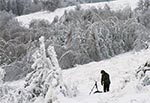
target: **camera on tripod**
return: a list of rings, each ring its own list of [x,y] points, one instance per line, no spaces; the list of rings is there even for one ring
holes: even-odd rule
[[[95,83],[89,94],[90,95],[93,91],[95,87],[96,89],[96,90],[93,94],[97,93],[101,93],[103,92],[98,90],[98,85],[96,80]]]

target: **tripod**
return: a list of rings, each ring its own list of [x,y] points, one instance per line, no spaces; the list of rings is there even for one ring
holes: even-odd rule
[[[98,88],[97,81],[95,81],[95,83],[89,94],[90,95],[94,89],[95,88],[96,88],[96,92],[95,90],[94,94],[97,93],[102,93],[102,91],[99,91]]]

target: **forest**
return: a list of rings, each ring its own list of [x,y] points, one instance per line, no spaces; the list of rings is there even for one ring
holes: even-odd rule
[[[1,0],[0,3],[0,10],[2,11],[4,10],[8,12],[12,12],[15,15],[21,15],[33,13],[38,11],[45,10],[53,11],[57,9],[58,8],[66,7],[70,6],[75,5],[86,3],[93,3],[97,2],[112,1],[110,0]]]
[[[32,71],[31,66],[33,62],[31,56],[34,52],[39,46],[38,40],[42,35],[46,38],[45,42],[47,48],[50,44],[54,46],[57,54],[58,61],[62,69],[66,69],[75,66],[79,64],[84,64],[88,63],[92,61],[98,61],[110,58],[116,55],[127,52],[133,50],[137,51],[148,48],[149,44],[149,40],[150,17],[149,2],[145,1],[146,2],[139,2],[139,6],[133,11],[128,7],[122,10],[112,11],[108,5],[103,8],[98,8],[100,9],[93,8],[86,10],[81,9],[78,4],[75,9],[65,13],[59,20],[56,16],[51,24],[45,20],[32,20],[28,28],[20,26],[19,22],[15,19],[15,15],[12,12],[0,11],[0,65],[4,67],[8,73],[8,76],[6,76],[5,80],[11,80],[18,79],[24,77],[28,73]],[[20,75],[15,76],[19,73]],[[9,77],[11,74],[11,78]]]
[[[46,98],[47,97],[51,97],[46,93],[52,92],[53,86],[57,90],[58,88],[62,90],[63,95],[68,96],[75,96],[77,91],[75,86],[70,88],[73,90],[68,90],[68,86],[64,85],[61,79],[61,69],[68,69],[80,65],[89,63],[93,61],[99,61],[103,60],[108,59],[117,55],[131,51],[138,51],[149,48],[150,36],[150,0],[140,0],[136,9],[131,11],[131,7],[127,7],[121,10],[114,11],[106,4],[103,8],[99,8],[81,9],[80,5],[76,5],[74,10],[66,11],[63,16],[59,18],[56,16],[51,24],[48,20],[32,20],[28,28],[21,26],[19,22],[17,21],[16,16],[30,13],[43,10],[48,10],[53,11],[60,7],[67,7],[62,4],[68,1],[60,2],[57,0],[48,1],[36,0],[31,1],[29,0],[1,0],[0,3],[0,70],[0,79],[3,82],[18,80],[24,78],[25,78],[27,90],[23,90],[15,91],[15,89],[10,87],[0,87],[0,91],[3,93],[5,89],[12,92],[16,93],[15,97],[19,94],[24,94],[19,96],[16,101],[23,100],[19,103],[30,103],[37,96],[42,95]],[[38,88],[36,88],[32,87],[38,82]],[[31,88],[35,88],[32,93],[29,92]],[[0,95],[5,96],[5,93]],[[51,85],[50,89],[47,88]],[[66,5],[72,5],[71,3]],[[52,84],[48,84],[49,81]]]

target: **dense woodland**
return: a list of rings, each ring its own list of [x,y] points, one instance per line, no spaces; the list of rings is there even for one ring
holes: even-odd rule
[[[149,4],[150,2],[141,0],[138,7],[133,11],[128,7],[122,10],[114,11],[111,10],[107,4],[104,8],[98,8],[100,9],[93,8],[85,10],[82,10],[79,5],[73,10],[65,13],[59,20],[56,16],[51,24],[45,20],[33,20],[30,24],[29,28],[22,27],[15,18],[15,16],[11,12],[1,11],[0,14],[0,65],[4,67],[8,73],[5,80],[12,80],[21,78],[25,76],[28,72],[32,71],[31,66],[33,63],[31,56],[34,52],[39,46],[38,40],[42,35],[46,38],[45,42],[47,48],[50,44],[54,46],[56,51],[58,60],[61,68],[65,69],[76,66],[78,64],[83,64],[88,63],[92,61],[98,61],[112,57],[119,54],[127,52],[133,50],[139,50],[148,48],[149,44],[150,24],[150,13]],[[11,74],[11,78],[9,77]]]
[[[61,94],[65,97],[75,97],[78,93],[77,85],[71,84],[66,84],[62,79],[62,74],[61,69],[68,69],[75,66],[85,64],[94,61],[98,61],[110,58],[119,54],[131,51],[138,51],[149,48],[150,36],[150,0],[140,0],[136,9],[131,11],[131,8],[127,7],[125,9],[114,11],[107,5],[103,8],[90,8],[85,10],[81,9],[80,5],[77,5],[74,10],[66,11],[63,16],[59,18],[55,17],[52,24],[45,20],[32,20],[28,28],[22,27],[15,17],[16,15],[20,15],[42,10],[43,9],[41,5],[47,5],[46,8],[45,9],[52,11],[59,7],[63,7],[59,3],[66,3],[52,0],[48,6],[46,1],[40,2],[40,0],[33,0],[32,2],[29,0],[1,0],[0,3],[0,61],[0,102],[5,103],[38,103],[35,101],[39,98],[43,98],[46,103],[61,103],[59,102],[54,102],[57,101],[57,96]],[[24,78],[24,88],[15,88],[15,87],[3,84],[4,82],[18,80]],[[58,4],[56,7],[51,6],[53,2],[54,3]],[[36,4],[33,7],[33,2]],[[27,3],[21,3],[23,2],[29,2]]]
[[[27,14],[43,10],[46,10],[53,11],[58,8],[65,7],[69,6],[76,5],[83,3],[90,3],[97,2],[110,1],[112,0],[0,0],[0,10],[2,11],[4,10],[8,12],[11,12],[16,15],[20,15]]]

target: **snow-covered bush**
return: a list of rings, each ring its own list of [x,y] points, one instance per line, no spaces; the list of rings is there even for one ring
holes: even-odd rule
[[[34,100],[34,95],[29,91],[27,91],[21,88],[11,86],[7,85],[1,85],[0,88],[0,103],[32,103],[32,100]]]
[[[149,62],[146,62],[144,65],[139,67],[136,72],[136,77],[139,81],[142,86],[145,86],[150,85],[150,67]]]
[[[0,67],[0,103],[31,103],[32,101],[33,99],[34,101],[34,94],[33,96],[32,92],[26,90],[19,87],[11,86],[7,84],[3,84],[3,80],[5,76],[5,70]]]

